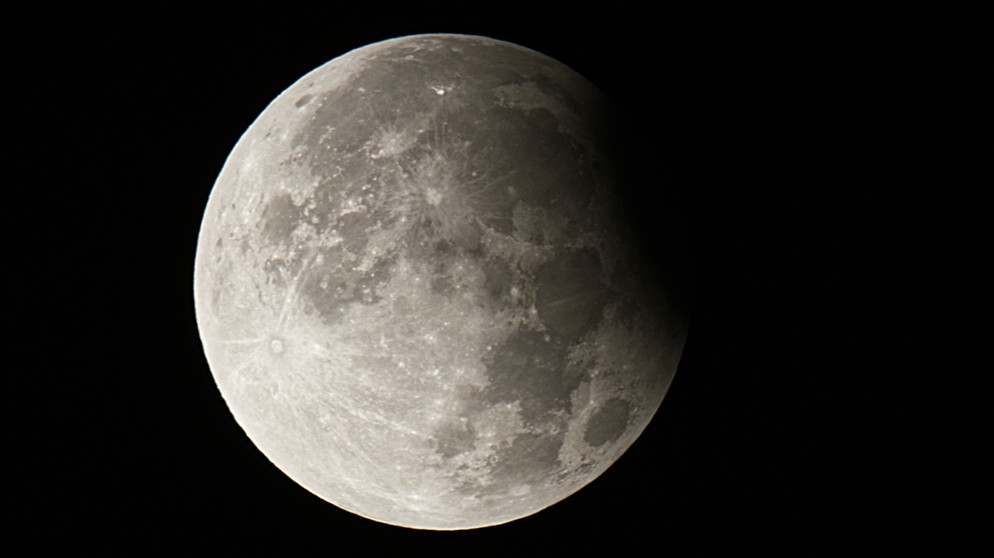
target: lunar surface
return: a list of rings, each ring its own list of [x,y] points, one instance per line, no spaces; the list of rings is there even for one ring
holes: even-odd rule
[[[228,158],[209,198],[198,242],[194,278],[196,314],[205,353],[218,386],[236,421],[268,459],[303,487],[338,507],[380,522],[413,528],[447,530],[495,525],[527,516],[562,500],[596,478],[636,440],[659,407],[678,364],[685,339],[686,317],[676,313],[637,249],[617,191],[626,173],[620,168],[610,106],[594,86],[561,63],[523,47],[482,37],[426,34],[390,40],[355,50],[312,71],[280,95],[246,131]]]

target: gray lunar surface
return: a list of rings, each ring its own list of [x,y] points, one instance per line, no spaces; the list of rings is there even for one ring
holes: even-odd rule
[[[572,494],[604,471],[634,442],[658,409],[679,362],[686,333],[686,318],[673,312],[634,247],[616,192],[620,179],[611,109],[593,85],[554,59],[509,43],[474,36],[428,35],[394,39],[355,50],[312,71],[280,95],[245,132],[226,162],[208,201],[198,242],[194,282],[197,320],[210,369],[235,419],[258,448],[294,481],[336,506],[379,522],[424,529],[465,529],[497,524],[530,515]]]

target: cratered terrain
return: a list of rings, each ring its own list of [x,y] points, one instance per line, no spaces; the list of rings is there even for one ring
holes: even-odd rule
[[[202,222],[195,263],[194,294],[201,339],[215,380],[235,419],[258,448],[293,480],[334,505],[376,521],[415,528],[449,530],[495,525],[524,517],[562,500],[596,478],[633,443],[657,411],[683,352],[687,318],[659,278],[666,268],[649,264],[620,192],[629,177],[612,108],[594,85],[559,62],[521,46],[476,36],[420,35],[385,41],[350,52],[305,75],[271,103],[236,144],[214,186]]]

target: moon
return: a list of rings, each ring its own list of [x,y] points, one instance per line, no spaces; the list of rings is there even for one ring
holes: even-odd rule
[[[389,40],[354,50],[308,73],[274,100],[236,143],[213,187],[202,221],[194,270],[194,297],[200,337],[215,381],[235,420],[264,455],[296,483],[338,507],[379,522],[420,529],[453,530],[496,525],[529,516],[573,494],[601,474],[637,439],[658,409],[678,367],[688,322],[658,276],[667,271],[648,263],[620,191],[628,177],[614,110],[595,86],[555,59],[507,42],[467,35],[418,35]]]

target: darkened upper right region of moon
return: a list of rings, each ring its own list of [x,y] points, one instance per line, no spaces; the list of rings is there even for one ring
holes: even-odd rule
[[[561,63],[524,47],[476,36],[424,35],[390,40],[355,50],[308,73],[272,102],[245,133],[228,158],[210,196],[199,237],[194,276],[197,321],[210,368],[235,419],[261,452],[298,484],[335,505],[378,522],[443,531],[493,525],[524,517],[567,497],[601,474],[637,439],[661,403],[680,359],[687,323],[661,284],[659,266],[647,267],[618,192],[626,177],[610,109],[598,89]]]

